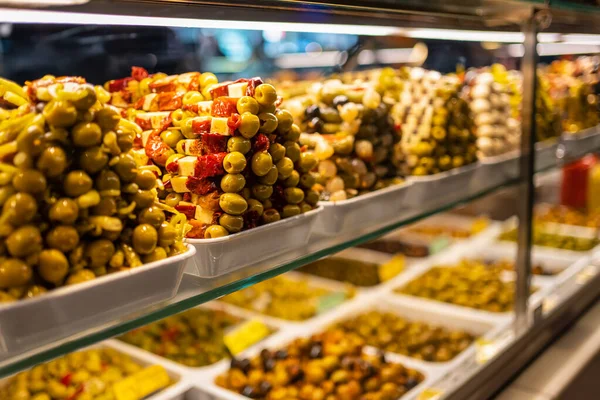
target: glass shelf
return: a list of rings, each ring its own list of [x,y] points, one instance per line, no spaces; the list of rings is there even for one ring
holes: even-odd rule
[[[435,214],[489,195],[498,190],[520,183],[518,175],[510,177],[490,186],[474,185],[461,186],[441,199],[432,198],[419,207],[404,214],[397,220],[369,227],[359,227],[335,236],[325,236],[313,235],[308,245],[303,249],[290,253],[286,253],[263,262],[254,264],[234,272],[214,278],[200,278],[186,273],[175,297],[167,301],[147,307],[138,308],[135,312],[126,314],[122,311],[116,310],[108,315],[97,315],[91,322],[73,321],[59,331],[48,335],[38,335],[39,341],[19,352],[7,353],[0,353],[0,376],[6,376],[31,366],[128,331],[193,307],[302,266],[326,256],[375,239],[398,228]],[[585,146],[574,146],[552,145],[548,147],[555,152],[557,148],[563,149],[561,154],[564,158],[553,158],[554,162],[538,165],[536,172],[546,171],[561,165],[566,158],[570,160],[600,148],[600,143],[593,147],[587,147],[592,139],[600,134],[594,130],[593,134],[582,140],[588,141]],[[572,148],[572,154],[564,150]],[[77,334],[64,334],[69,331]],[[538,149],[538,155],[544,152]],[[483,169],[483,163],[478,166]]]

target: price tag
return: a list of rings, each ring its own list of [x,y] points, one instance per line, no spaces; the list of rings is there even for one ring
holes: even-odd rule
[[[256,319],[252,319],[232,328],[229,332],[224,335],[223,341],[225,345],[233,355],[237,355],[244,350],[258,342],[269,335],[270,335],[271,331],[262,321]]]
[[[394,277],[404,270],[405,266],[405,257],[402,253],[394,256],[391,260],[384,264],[379,266],[378,274],[381,282],[387,281]]]
[[[336,307],[345,301],[348,295],[344,292],[332,292],[332,293],[322,296],[317,299],[317,303],[316,310],[317,314],[321,314],[330,310]]]
[[[440,389],[434,388],[425,388],[419,395],[417,399],[418,400],[436,400],[440,399],[444,392]]]
[[[481,338],[480,338],[475,341],[476,351],[476,359],[479,364],[485,364],[497,354],[499,347],[497,343],[493,341]]]
[[[161,365],[152,365],[132,375],[113,384],[113,390],[116,400],[139,400],[155,392],[168,386],[171,381],[166,370]]]
[[[441,236],[434,239],[430,242],[428,247],[429,251],[429,255],[433,255],[438,253],[440,252],[449,246],[451,241],[449,237]]]

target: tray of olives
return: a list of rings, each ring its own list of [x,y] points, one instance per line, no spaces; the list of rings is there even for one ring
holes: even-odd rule
[[[494,333],[501,325],[497,321],[470,315],[451,314],[432,305],[424,305],[409,298],[399,298],[388,295],[386,299],[375,298],[347,307],[340,313],[336,314],[334,320],[330,320],[330,329],[338,329],[361,336],[367,345],[373,348],[415,359],[427,366],[450,368],[472,353],[475,339]]]
[[[109,340],[102,343],[67,355],[0,380],[0,399],[33,399],[50,400],[84,398],[95,399],[114,399],[116,395],[124,396],[131,387],[132,380],[139,376],[145,382],[135,388],[146,394],[142,400],[184,400],[185,394],[189,387],[184,371],[177,368],[165,367],[152,358],[144,355],[132,355],[117,342]],[[148,379],[153,383],[148,385]]]
[[[230,365],[217,369],[206,375],[204,380],[197,383],[202,392],[201,400],[241,400],[249,398],[259,399],[324,398],[342,400],[359,397],[363,395],[394,399],[414,399],[423,388],[432,382],[439,375],[434,371],[428,371],[418,367],[416,362],[388,353],[369,351],[361,337],[346,334],[340,330],[319,332],[309,329],[299,329],[292,333],[275,336],[268,341],[263,348],[255,348],[245,352],[231,361]]]
[[[587,153],[591,149],[596,149],[600,148],[600,126],[593,126],[595,127],[588,128],[574,134],[569,133],[565,133],[561,136],[560,143],[564,148],[565,157],[576,156]]]
[[[315,227],[315,234],[334,235],[355,232],[359,229],[366,232],[370,231],[378,227],[401,221],[415,212],[406,205],[406,199],[411,192],[412,186],[408,181],[348,199],[339,201],[320,201],[319,205],[323,207],[323,212],[319,217]]]
[[[307,212],[245,231],[213,239],[187,239],[187,243],[195,247],[197,252],[193,260],[194,268],[188,268],[186,272],[203,277],[215,277],[253,265],[266,262],[270,259],[286,253],[292,253],[305,247],[309,240],[315,224],[324,209],[321,205],[314,209]]]

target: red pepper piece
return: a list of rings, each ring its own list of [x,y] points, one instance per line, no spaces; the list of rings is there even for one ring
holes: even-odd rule
[[[161,339],[164,341],[173,341],[179,336],[180,330],[175,327],[171,327],[169,328],[164,330],[161,334]]]
[[[199,195],[196,201],[196,204],[199,205],[202,209],[214,211],[220,211],[219,200],[221,195],[216,190],[204,195]]]
[[[183,205],[179,204],[174,207],[177,211],[178,211],[184,214],[188,219],[192,219],[195,215],[196,207],[195,205]]]
[[[232,114],[237,112],[237,98],[228,97],[224,96],[216,99],[212,102],[211,109],[211,115],[218,117],[228,117]]]
[[[191,194],[188,192],[184,193],[183,194],[183,201],[190,202],[191,202]]]
[[[166,76],[168,77],[161,78],[154,81],[149,84],[149,88],[154,92],[160,93],[161,92],[175,92],[177,88],[176,83],[177,76]]]
[[[233,82],[229,81],[218,85],[211,89],[210,92],[211,95],[213,100],[223,96],[228,96],[228,86]]]
[[[182,103],[182,94],[178,94],[175,92],[162,92],[158,94],[157,99],[158,107],[158,111],[173,111],[181,107]]]
[[[150,158],[157,164],[164,166],[167,161],[168,157],[173,154],[173,150],[160,138],[160,130],[156,129],[149,136],[145,147],[145,151],[146,155]]]
[[[285,199],[284,188],[281,184],[277,184],[273,186],[273,193],[270,199],[272,203],[274,208],[281,210],[287,203]]]
[[[220,153],[216,153],[200,156],[195,163],[194,176],[197,178],[203,178],[221,175],[225,173],[223,166],[223,159],[227,154],[225,151]]]
[[[255,140],[252,147],[253,153],[259,152],[262,151],[266,151],[270,148],[270,144],[269,140],[266,135],[262,134],[258,134],[257,136],[256,134]]]
[[[60,381],[63,385],[68,386],[70,383],[72,379],[72,373],[66,373],[60,380]]]
[[[210,133],[211,122],[211,118],[209,117],[204,117],[206,118],[197,119],[193,120],[192,125],[192,132],[199,135]]]
[[[260,216],[259,215],[256,211],[249,211],[243,214],[244,224],[244,228],[246,229],[250,229],[256,227],[258,224]]]
[[[174,174],[178,172],[178,164],[177,160],[167,164],[166,167],[167,172],[171,173],[169,174]]]
[[[151,119],[147,118],[142,118],[138,116],[136,116],[135,119],[135,123],[140,126],[141,129],[142,127],[142,130],[148,130],[152,129],[152,124]]]
[[[217,188],[215,183],[210,180],[206,178],[200,178],[193,176],[189,176],[186,181],[186,186],[191,193],[203,196],[207,194],[216,190]]]
[[[181,106],[184,111],[191,111],[197,114],[198,112],[198,105],[196,104],[185,104]]]
[[[144,68],[142,67],[132,66],[132,70],[131,75],[135,80],[140,81],[145,78],[149,76],[148,71]]]
[[[79,396],[82,392],[83,393],[85,388],[83,384],[79,385],[75,392],[72,395],[67,398],[67,400],[76,400]]]
[[[165,189],[172,189],[172,184],[170,180],[167,180],[167,181],[163,183]]]
[[[227,124],[230,129],[235,132],[239,127],[241,124],[241,117],[239,114],[235,113],[228,117],[228,119]]]
[[[200,140],[201,146],[201,154],[208,154],[226,152],[228,137],[218,134],[207,133],[202,135]]]
[[[243,79],[248,82],[248,85],[246,89],[246,96],[250,96],[253,97],[255,93],[255,90],[257,86],[263,83],[262,79],[259,77],[256,77],[248,79]],[[236,82],[242,81],[241,79]]]
[[[126,77],[128,78],[125,78],[114,80],[109,81],[108,86],[108,91],[112,93],[113,92],[117,92],[126,89],[127,87],[128,82],[132,81],[134,79],[130,77]]]
[[[207,225],[196,220],[192,219],[187,222],[192,226],[192,229],[187,233],[186,237],[189,238],[204,238],[204,234],[207,227]]]

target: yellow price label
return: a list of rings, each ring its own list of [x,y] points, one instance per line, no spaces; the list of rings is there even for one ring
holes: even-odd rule
[[[444,392],[440,389],[434,388],[425,388],[419,395],[417,399],[418,400],[436,400],[440,399]]]
[[[404,254],[399,254],[394,256],[391,260],[386,263],[379,266],[378,274],[381,282],[387,281],[391,279],[403,271],[406,263]]]
[[[234,356],[271,334],[271,330],[262,322],[256,319],[251,319],[235,327],[225,335],[223,340],[225,345]]]
[[[166,370],[161,365],[152,365],[132,375],[113,384],[113,390],[116,400],[140,400],[147,396],[168,386],[171,381]]]

